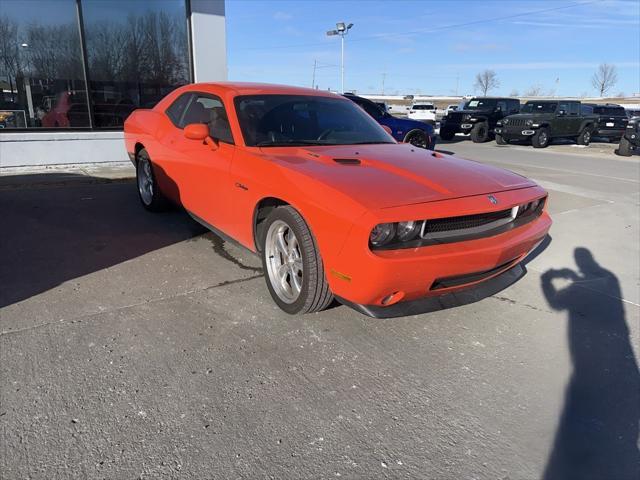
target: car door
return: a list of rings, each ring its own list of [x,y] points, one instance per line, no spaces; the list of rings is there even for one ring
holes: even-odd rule
[[[224,232],[228,227],[232,214],[230,210],[230,169],[235,151],[235,146],[224,104],[220,98],[208,93],[194,92],[184,112],[170,135],[165,136],[166,149],[171,152],[179,185],[180,201],[189,212],[203,222]],[[184,126],[195,123],[203,123],[209,127],[210,138],[214,141],[206,142],[188,139],[184,135]]]
[[[555,121],[551,133],[552,136],[557,137],[563,137],[569,135],[571,130],[571,118],[569,114],[569,102],[560,102],[556,109],[556,114]]]
[[[574,136],[580,134],[580,129],[582,122],[582,118],[580,114],[580,103],[576,102],[569,102],[569,114],[570,122],[568,134]]]

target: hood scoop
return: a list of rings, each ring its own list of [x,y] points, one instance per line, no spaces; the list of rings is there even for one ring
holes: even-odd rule
[[[361,163],[360,159],[354,158],[335,158],[332,160],[336,163],[343,165],[360,165]]]

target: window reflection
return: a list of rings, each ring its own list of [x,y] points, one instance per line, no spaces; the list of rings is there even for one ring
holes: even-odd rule
[[[0,12],[0,128],[50,128],[89,127],[89,119],[77,19],[76,5],[74,0],[45,1],[2,0],[2,8]]]
[[[173,89],[189,82],[188,53],[185,4],[184,0],[152,0],[141,2],[114,0],[83,0],[82,4],[88,61],[88,74],[90,81],[90,93],[93,104],[94,126],[100,128],[120,127],[131,111],[136,108],[150,108]]]

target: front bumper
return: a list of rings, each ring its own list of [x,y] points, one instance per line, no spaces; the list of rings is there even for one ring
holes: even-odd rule
[[[522,278],[526,272],[524,267],[517,262],[515,265],[505,269],[500,273],[476,285],[436,296],[426,297],[413,300],[400,302],[389,306],[355,304],[338,296],[338,301],[368,316],[375,318],[392,318],[422,314],[465,305],[479,301],[496,294],[512,285]]]
[[[370,251],[367,246],[368,238],[372,222],[366,219],[354,227],[337,259],[327,268],[328,278],[333,293],[345,303],[356,306],[360,310],[388,309],[392,306],[460,291],[479,285],[513,268],[546,236],[552,223],[545,210],[541,216],[526,224],[496,235],[458,242],[403,249]],[[477,211],[479,197],[467,197],[424,205],[416,205],[387,210],[388,219],[376,218],[373,222],[395,221],[419,218],[439,218],[450,215],[452,210],[458,216]],[[503,209],[508,207],[544,196],[546,192],[541,187],[533,187],[512,191],[494,193]],[[482,195],[482,200],[486,201],[486,195]]]
[[[509,128],[502,126],[497,126],[494,130],[496,134],[500,135],[506,139],[525,139],[529,138],[535,134],[537,130],[531,127],[523,127]]]
[[[468,122],[458,123],[446,123],[441,124],[441,133],[444,129],[444,131],[454,134],[458,133],[469,134],[473,128],[473,124]]]

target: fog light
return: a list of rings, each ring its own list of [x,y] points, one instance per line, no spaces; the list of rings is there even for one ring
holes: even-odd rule
[[[384,297],[381,301],[381,305],[385,306],[389,306],[394,304],[398,302],[403,299],[405,295],[403,291],[398,291]]]

